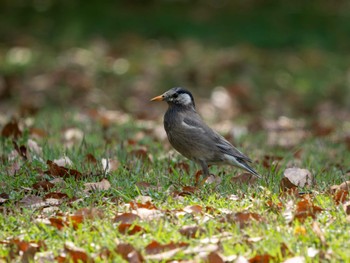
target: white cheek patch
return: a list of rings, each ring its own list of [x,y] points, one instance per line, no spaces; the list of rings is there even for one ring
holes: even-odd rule
[[[190,96],[191,95],[185,94],[187,93],[183,93],[179,95],[178,100],[181,103],[179,104],[187,105],[192,104],[192,100]]]

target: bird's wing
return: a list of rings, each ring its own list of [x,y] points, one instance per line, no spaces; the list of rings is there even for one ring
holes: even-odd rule
[[[243,161],[252,162],[250,158],[245,155],[237,149],[229,142],[222,136],[205,124],[199,115],[197,113],[193,115],[191,115],[191,118],[187,117],[184,117],[183,122],[185,127],[189,128],[190,129],[197,129],[198,133],[197,135],[200,134],[208,139],[210,139],[221,152],[225,154],[232,155],[233,157],[241,159]],[[205,140],[205,138],[202,139]]]

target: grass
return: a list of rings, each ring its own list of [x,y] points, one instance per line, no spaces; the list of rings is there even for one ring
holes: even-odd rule
[[[67,242],[71,241],[97,262],[104,261],[103,256],[98,256],[105,247],[112,255],[114,261],[121,259],[119,254],[114,252],[117,244],[130,243],[149,260],[145,247],[154,240],[162,244],[185,242],[189,245],[168,258],[164,256],[163,261],[193,259],[203,262],[212,248],[223,257],[242,256],[250,260],[258,255],[269,255],[269,260],[278,262],[294,256],[304,256],[307,262],[324,261],[334,262],[345,261],[350,257],[348,237],[350,226],[341,205],[336,205],[328,191],[330,185],[342,183],[346,179],[335,165],[349,163],[349,156],[345,147],[340,144],[334,144],[331,137],[311,137],[298,145],[304,152],[300,161],[300,167],[308,169],[316,176],[317,184],[311,187],[313,203],[324,210],[313,219],[309,216],[303,223],[296,220],[288,221],[286,214],[295,212],[287,207],[300,200],[293,196],[281,197],[279,190],[279,183],[284,169],[294,158],[291,150],[266,146],[266,130],[244,136],[235,143],[244,146],[245,151],[257,161],[256,168],[266,178],[252,185],[231,183],[230,178],[239,171],[226,167],[212,167],[211,172],[215,174],[225,173],[219,185],[206,185],[190,195],[181,196],[173,194],[175,190],[182,191],[182,186],[190,186],[194,184],[193,175],[198,167],[190,163],[190,173],[175,168],[172,174],[168,169],[184,159],[180,156],[166,157],[169,150],[167,145],[154,138],[154,134],[135,121],[122,124],[113,124],[105,131],[93,117],[77,121],[77,111],[64,113],[44,110],[34,117],[34,126],[45,130],[50,135],[35,139],[43,150],[42,156],[31,153],[31,160],[24,161],[19,156],[10,161],[8,157],[13,150],[11,139],[2,138],[1,187],[0,193],[9,193],[9,200],[0,206],[0,241],[4,243],[14,238],[26,241],[45,241],[45,247],[41,246],[40,251],[50,253],[54,258],[65,253],[74,260],[76,250],[67,250]],[[141,196],[150,197],[160,215],[152,219],[145,215],[132,224],[142,227],[146,232],[130,235],[121,233],[113,219],[115,215],[131,211],[129,204]],[[83,179],[65,178],[63,184],[57,184],[50,191],[36,190],[32,187],[35,182],[53,177],[42,172],[48,169],[46,160],[58,159],[65,155],[72,159],[72,168],[84,173]],[[76,226],[71,222],[60,230],[46,222],[48,218],[75,214],[80,208],[99,208],[104,216],[98,217],[95,211],[91,219],[86,218]],[[20,201],[30,195],[43,197],[49,192],[61,192],[68,195],[68,199],[62,200],[61,204],[32,207],[25,207]],[[63,146],[64,128],[75,127],[84,131],[84,139],[74,143],[72,148],[68,149]],[[84,182],[98,182],[105,177],[111,184],[111,188],[104,191],[85,192]],[[262,166],[261,160],[265,154],[282,156],[279,170],[268,169]],[[4,260],[13,260],[20,257],[13,245],[0,243],[0,257]],[[119,161],[118,169],[105,174],[100,164],[101,158],[113,158]],[[250,220],[244,222],[227,216],[239,212],[257,213],[262,221]],[[152,162],[133,156],[131,151],[141,146],[145,147],[148,155],[152,156]],[[179,232],[184,226],[197,226],[201,229],[194,237],[189,238]],[[27,139],[34,137],[28,131],[17,140],[19,145],[26,145]],[[96,165],[86,162],[86,153],[92,153],[98,161]],[[201,212],[187,212],[186,207],[200,205]],[[19,164],[19,169],[14,175],[8,172],[14,163]],[[324,240],[313,228],[315,221],[320,227]],[[135,144],[128,142],[136,137],[140,137]],[[316,249],[317,253],[311,257],[311,249]],[[147,182],[149,186],[143,187],[139,182]],[[41,253],[36,253],[36,258],[45,256]],[[281,201],[281,208],[276,207]]]

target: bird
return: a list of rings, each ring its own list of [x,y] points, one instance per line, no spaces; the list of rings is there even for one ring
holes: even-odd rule
[[[191,92],[181,87],[174,87],[160,95],[153,98],[149,101],[164,101],[168,103],[168,108],[164,116],[163,123],[169,142],[175,150],[190,160],[200,165],[203,178],[200,184],[203,185],[210,174],[208,165],[215,165],[226,164],[240,168],[261,179],[261,175],[252,168],[249,164],[253,161],[236,148],[227,140],[221,135],[206,124],[196,110],[194,98]]]

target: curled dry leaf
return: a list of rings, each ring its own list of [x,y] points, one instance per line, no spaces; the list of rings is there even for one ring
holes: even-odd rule
[[[257,255],[252,258],[249,259],[249,263],[268,263],[272,261],[273,259],[273,257],[271,255],[267,254],[263,254],[261,255]]]
[[[150,201],[146,201],[145,203],[137,202],[131,202],[129,203],[131,208],[133,209],[142,208],[151,209],[155,209],[156,211],[157,207]]]
[[[343,203],[347,200],[348,194],[348,192],[349,191],[340,189],[338,190],[333,194],[333,198],[334,202],[338,205],[338,204]]]
[[[287,168],[284,172],[284,177],[289,179],[290,182],[295,185],[299,187],[302,187],[311,186],[314,184],[314,180],[313,176],[310,171],[306,170],[308,169],[294,168]]]
[[[22,136],[22,132],[19,127],[18,123],[16,120],[12,120],[6,124],[3,128],[1,132],[1,136],[4,137],[8,137],[6,138],[12,137],[15,139],[16,139]]]
[[[224,261],[222,257],[216,252],[210,252],[205,261],[205,262],[210,263],[224,263]]]
[[[203,209],[202,206],[198,205],[193,205],[191,206],[187,206],[184,208],[182,209],[186,212],[194,215],[198,215],[203,213]]]
[[[144,259],[140,252],[135,249],[132,245],[128,244],[118,244],[115,250],[116,253],[120,255],[125,260],[130,263],[140,263],[144,262]]]
[[[54,176],[66,178],[66,177],[73,176],[76,178],[74,179],[78,179],[82,177],[82,175],[79,171],[72,169],[66,168],[62,166],[60,166],[53,162],[49,160],[48,159],[47,163],[49,167],[49,170],[47,171],[46,172],[51,175]]]
[[[84,249],[80,248],[75,246],[74,243],[67,241],[64,245],[64,249],[69,258],[66,259],[73,261],[74,263],[83,262],[81,263],[89,262],[93,262],[93,260],[87,253]]]
[[[307,199],[303,199],[297,203],[296,208],[294,215],[294,219],[296,219],[300,221],[300,222],[304,222],[307,217],[311,217],[314,219],[315,219],[317,214],[323,211],[323,209],[313,204],[312,201],[311,201]]]
[[[256,213],[244,212],[237,212],[239,213],[229,214],[225,215],[220,221],[222,222],[233,223],[237,224],[242,228],[248,225],[252,222],[256,221],[257,222],[263,222],[264,220],[260,215]]]
[[[87,155],[86,153],[85,159],[87,162],[95,165],[97,164],[97,160],[94,156],[93,154],[89,153]]]
[[[350,201],[348,201],[344,203],[343,206],[344,212],[347,214],[345,215],[350,215]]]
[[[125,223],[120,223],[118,227],[118,231],[123,234],[133,235],[139,233],[145,233],[146,231],[145,229],[138,225],[131,224]]]
[[[104,191],[109,190],[111,186],[110,182],[106,179],[102,179],[100,182],[92,183],[86,183],[84,184],[85,188],[84,190],[85,192],[92,191]]]
[[[330,192],[336,192],[337,190],[341,190],[350,191],[350,181],[347,181],[343,182],[343,183],[339,185],[335,185],[331,186],[330,190],[332,191]]]
[[[53,188],[54,186],[54,184],[49,182],[50,181],[40,181],[32,185],[32,188],[36,190],[40,190],[47,191]]]
[[[136,221],[141,219],[140,218],[138,215],[131,213],[122,213],[124,214],[117,215],[113,220],[113,222],[118,223],[120,222],[126,224],[132,224]]]
[[[145,247],[145,253],[148,254],[152,254],[152,255],[161,253],[162,252],[171,250],[179,248],[184,248],[188,246],[190,244],[183,242],[176,243],[172,242],[163,245],[155,241],[153,241]]]

